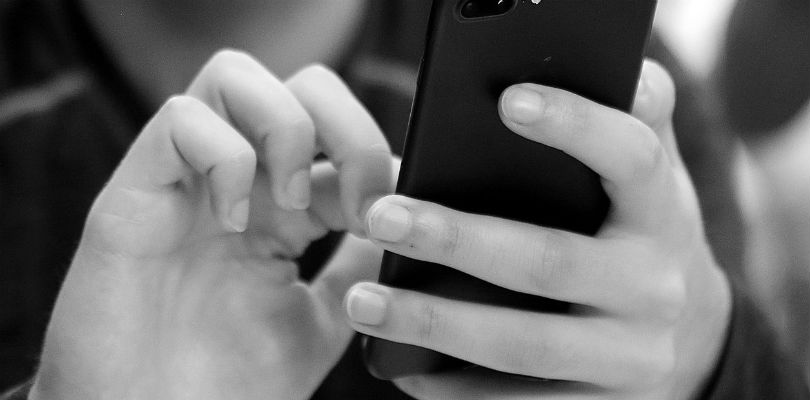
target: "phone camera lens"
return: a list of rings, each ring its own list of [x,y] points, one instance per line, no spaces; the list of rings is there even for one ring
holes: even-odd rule
[[[471,1],[466,2],[462,8],[462,16],[469,18],[474,18],[480,14],[479,8],[476,1],[471,0]]]
[[[504,14],[512,9],[516,0],[466,0],[461,7],[461,16],[464,18],[471,19],[495,16]]]

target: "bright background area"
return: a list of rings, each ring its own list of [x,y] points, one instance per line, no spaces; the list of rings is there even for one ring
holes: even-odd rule
[[[736,0],[659,0],[658,11],[655,22],[664,39],[685,65],[689,69],[700,78],[706,78],[717,59],[717,54],[724,35],[727,20],[732,8],[736,4]]]

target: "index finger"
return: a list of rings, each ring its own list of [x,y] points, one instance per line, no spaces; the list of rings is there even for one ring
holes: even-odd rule
[[[317,142],[338,170],[339,176],[342,208],[350,231],[358,236],[364,236],[363,214],[369,200],[391,192],[394,188],[391,172],[391,153],[390,148],[382,132],[372,117],[336,74],[322,66],[316,65],[304,69],[296,74],[287,81],[287,86],[311,116],[315,125]]]
[[[644,123],[621,111],[607,107],[560,89],[533,84],[520,84],[509,88],[504,92],[500,104],[500,111],[505,125],[516,133],[529,139],[558,149],[581,161],[602,177],[604,188],[613,201],[613,219],[636,226],[659,229],[664,215],[660,211],[669,208],[672,173],[669,158],[656,134]]]
[[[259,158],[264,165],[270,178],[273,196],[277,204],[288,210],[302,210],[308,208],[310,200],[309,185],[309,174],[315,145],[314,128],[309,116],[283,83],[255,59],[246,53],[230,50],[223,50],[214,55],[187,89],[188,95],[200,99],[228,121],[256,146]]]

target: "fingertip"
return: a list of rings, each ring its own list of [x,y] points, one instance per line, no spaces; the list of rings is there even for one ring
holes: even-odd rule
[[[229,232],[239,233],[245,231],[249,222],[250,200],[256,166],[256,156],[253,150],[242,137],[238,135],[238,140],[231,144],[235,149],[230,156],[223,157],[208,169],[208,182],[210,186],[210,202],[214,215],[218,217],[224,229]]]
[[[634,104],[632,114],[647,125],[652,128],[656,129],[667,124],[670,120],[674,110],[675,102],[675,87],[674,82],[665,68],[655,61],[647,59],[644,63],[636,94],[636,98]]]
[[[366,219],[369,208],[379,199],[391,194],[394,189],[394,181],[392,177],[392,171],[391,154],[386,145],[382,145],[364,152],[364,156],[350,157],[341,166],[341,189],[347,221],[352,221],[350,225],[350,232],[362,238],[366,238]]]
[[[371,282],[361,282],[352,286],[347,292],[344,298],[344,309],[349,319],[354,323],[366,326],[377,326],[382,324],[386,317],[389,300],[389,294],[384,286]]]
[[[275,131],[271,131],[264,142],[266,163],[265,168],[269,177],[275,202],[278,206],[287,211],[302,211],[308,209],[311,204],[311,169],[316,147],[315,128],[313,122],[304,109],[294,110],[295,116],[287,116],[283,118],[287,121],[278,123],[279,127]]]
[[[413,219],[411,210],[396,202],[389,198],[384,198],[379,201],[375,202],[366,214],[365,223],[367,236],[371,239],[379,242],[392,243],[398,243],[406,239],[412,231]]]
[[[674,80],[667,69],[660,63],[654,60],[649,59],[645,61],[645,66],[649,70],[651,75],[655,77],[655,82],[660,83],[663,93],[669,98],[674,98],[675,91],[675,84]]]
[[[542,116],[545,103],[542,95],[536,90],[532,90],[528,85],[521,84],[509,87],[503,93],[500,100],[500,113],[505,122],[509,122],[520,125],[530,125],[538,121]]]
[[[236,202],[230,210],[228,217],[228,228],[236,233],[243,233],[247,228],[249,218],[250,202],[248,198]]]
[[[305,210],[310,206],[311,196],[311,185],[310,172],[307,168],[294,173],[287,185],[286,192],[290,199],[290,203],[293,209],[298,210]]]
[[[274,187],[274,200],[281,208],[287,211],[303,211],[308,209],[311,204],[311,171],[308,169],[301,169],[287,178],[279,178],[279,183],[275,184],[271,182]]]

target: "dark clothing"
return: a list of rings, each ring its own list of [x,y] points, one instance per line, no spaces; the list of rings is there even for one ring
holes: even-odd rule
[[[74,1],[0,0],[0,166],[0,300],[0,387],[8,387],[32,376],[51,308],[78,241],[88,208],[153,110],[146,108],[94,37]],[[371,2],[369,19],[352,52],[339,70],[379,122],[397,152],[401,151],[430,2],[394,0]],[[681,147],[697,187],[706,219],[708,236],[718,259],[735,281],[741,281],[742,232],[730,181],[731,138],[713,132],[702,111],[701,95],[692,88],[662,45],[655,41],[650,53],[670,68],[679,83],[679,103],[675,119]],[[810,398],[799,373],[775,346],[773,337],[741,285],[735,285],[734,319],[725,356],[706,392],[710,399],[771,398]],[[313,398],[320,399],[407,399],[387,382],[373,380],[362,367],[356,340]],[[312,250],[302,261],[302,276],[312,276],[325,252]]]
[[[717,78],[725,112],[730,126],[746,140],[756,141],[786,123],[810,101],[810,0],[740,0],[730,19],[726,45],[721,55]]]
[[[722,53],[717,71],[718,95],[728,126],[754,148],[780,142],[775,136],[810,107],[810,0],[739,0],[730,20],[726,46]],[[804,257],[785,257],[783,271],[784,277],[775,282],[773,292],[778,293],[780,314],[791,316],[784,319],[770,314],[782,327],[783,341],[788,348],[796,349],[799,359],[810,365],[810,299],[810,267]],[[788,254],[802,254],[807,244],[806,239],[791,228],[786,228],[786,240],[781,241],[780,245]],[[782,218],[795,218],[795,215],[783,215]],[[806,219],[797,223],[808,223]]]

